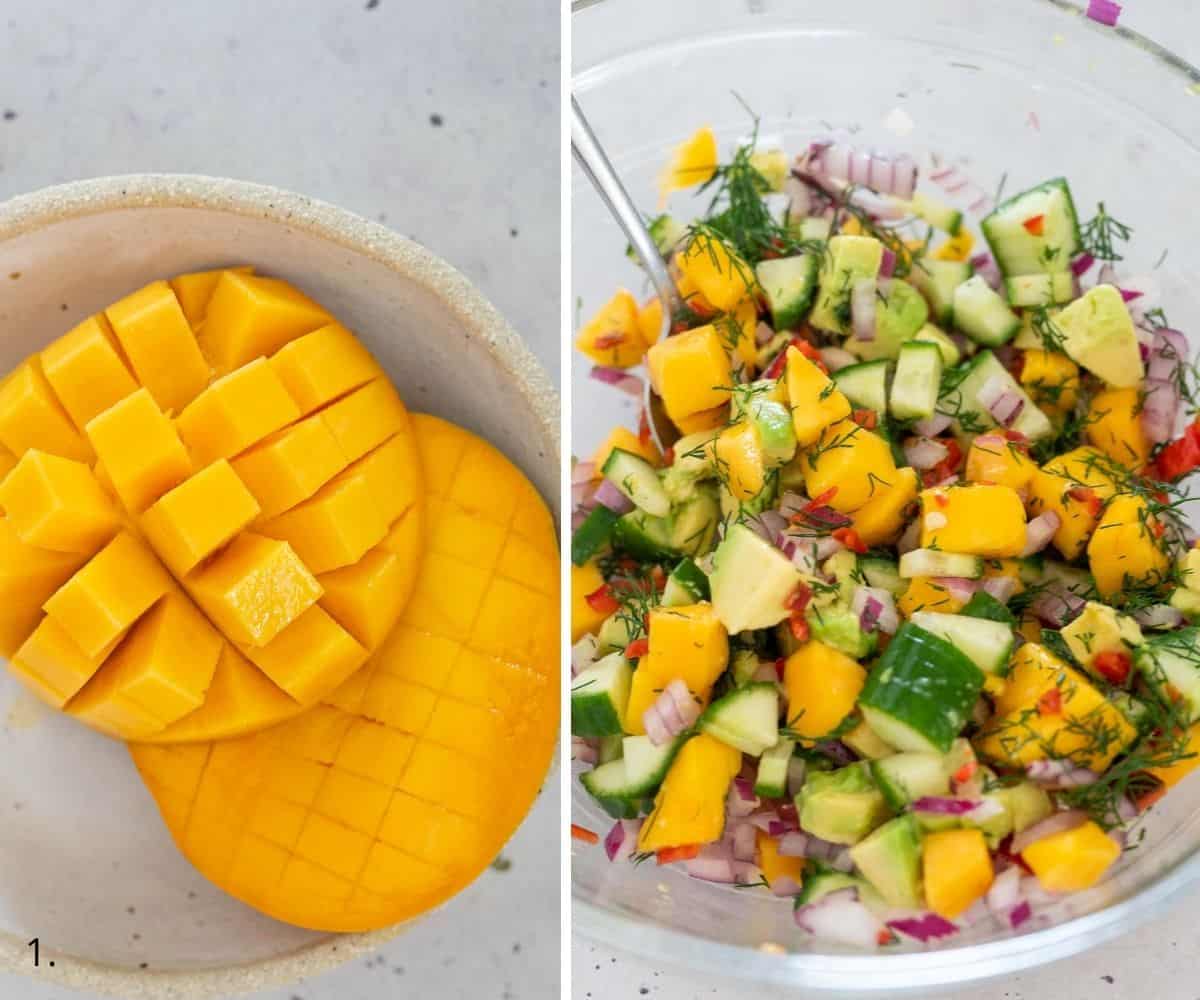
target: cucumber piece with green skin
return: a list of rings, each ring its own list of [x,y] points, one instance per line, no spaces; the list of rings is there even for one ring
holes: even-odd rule
[[[990,350],[985,349],[943,381],[944,388],[938,403],[938,412],[954,418],[956,434],[973,435],[997,426],[997,422],[979,402],[979,391],[992,379],[997,379],[1005,391],[1019,395],[1024,404],[1012,427],[1034,442],[1053,435],[1054,430],[1049,418],[1038,408]]]
[[[907,581],[900,576],[897,563],[889,558],[871,555],[865,555],[858,558],[858,570],[866,580],[868,586],[884,589],[895,596],[902,594],[907,587]]]
[[[1018,276],[1006,278],[1004,284],[1007,300],[1011,306],[1019,308],[1032,308],[1055,305],[1072,301],[1075,297],[1074,276],[1069,272],[1057,272],[1052,274],[1044,273]]]
[[[849,850],[850,856],[862,876],[873,886],[885,903],[893,906],[915,908],[921,906],[921,836],[915,820],[910,814],[889,820]]]
[[[1009,610],[1006,605],[984,590],[977,590],[959,613],[965,617],[988,620],[1016,627],[1017,619]]]
[[[870,409],[882,414],[887,410],[887,383],[890,364],[888,360],[882,359],[845,366],[831,375],[834,383],[854,407]]]
[[[899,420],[922,419],[932,416],[936,408],[943,365],[941,353],[937,345],[919,341],[911,341],[902,345],[899,352],[889,400],[890,413]]]
[[[1013,785],[997,789],[992,794],[1004,803],[1012,819],[1013,832],[1019,833],[1048,817],[1055,809],[1047,792],[1033,782],[1022,781]]]
[[[736,689],[721,697],[707,708],[698,721],[698,729],[714,738],[751,756],[758,756],[778,742],[779,693],[775,683],[755,682]]]
[[[803,321],[816,293],[819,258],[814,254],[803,253],[795,256],[764,260],[755,267],[756,279],[766,298],[772,317],[772,325],[777,331],[797,329]]]
[[[824,840],[847,845],[857,843],[888,818],[888,810],[882,794],[873,782],[867,762],[858,762],[836,770],[810,772],[795,799],[802,829]]]
[[[671,508],[670,499],[660,483],[657,472],[651,464],[642,457],[619,448],[614,448],[605,462],[602,471],[603,477],[616,486],[619,491],[639,508],[654,517],[667,517]]]
[[[788,769],[796,744],[794,740],[781,738],[774,746],[764,751],[760,758],[754,789],[755,795],[767,798],[781,798],[786,796]]]
[[[888,805],[894,810],[899,811],[921,798],[947,796],[950,792],[950,775],[944,755],[930,752],[902,752],[870,762],[873,777]]]
[[[840,737],[842,742],[857,754],[860,759],[870,761],[894,755],[895,749],[882,740],[863,719]]]
[[[923,258],[914,267],[910,277],[913,284],[922,294],[928,303],[931,315],[935,322],[943,326],[950,326],[954,317],[954,294],[957,287],[973,277],[974,267],[968,262],[935,260],[930,258]]]
[[[785,602],[802,578],[801,573],[786,556],[744,524],[733,524],[714,553],[714,568],[709,577],[713,608],[718,618],[731,635],[753,629],[768,628],[786,619],[791,614]]]
[[[602,504],[597,504],[572,535],[571,550],[573,565],[582,566],[608,545],[619,520],[618,515]]]
[[[812,862],[807,865],[800,894],[796,897],[795,908],[815,903],[834,892],[849,888],[858,889],[861,900],[868,883],[861,878],[829,868],[817,862]]]
[[[962,359],[962,351],[956,343],[945,333],[937,327],[927,323],[914,337],[914,341],[934,343],[939,349],[942,355],[944,369],[958,365]]]
[[[878,633],[867,632],[862,629],[860,619],[846,603],[836,603],[831,605],[822,606],[811,604],[805,611],[805,618],[813,639],[838,650],[853,659],[861,659],[870,655],[878,645]]]
[[[977,579],[983,576],[983,559],[976,556],[946,552],[939,549],[915,549],[901,555],[897,571],[902,578],[909,579],[916,577],[953,577],[971,579]]]
[[[1021,327],[1020,317],[1011,309],[1006,301],[980,276],[974,276],[955,288],[953,298],[953,315],[955,327],[974,341],[988,347],[1000,346],[1013,338]]]
[[[1188,723],[1200,719],[1200,627],[1190,626],[1175,631],[1152,636],[1134,651],[1134,662],[1151,689],[1163,704],[1175,703],[1177,711],[1186,716]]]
[[[1065,179],[1060,176],[1014,196],[1001,203],[981,223],[982,231],[1001,270],[1006,276],[1068,271],[1073,257],[1081,250],[1078,218],[1069,187]]]
[[[640,561],[647,562],[658,562],[670,559],[679,554],[672,544],[672,525],[670,519],[655,517],[639,509],[635,509],[617,519],[611,534],[613,546]]]
[[[600,765],[611,761],[620,759],[623,755],[623,735],[613,735],[603,737],[599,740],[598,759]]]
[[[963,614],[950,614],[928,611],[916,611],[910,617],[910,621],[931,633],[945,639],[966,655],[971,661],[985,673],[1002,677],[1008,673],[1009,659],[1014,643],[1014,632],[1011,625],[981,618],[973,618]]]
[[[883,257],[883,244],[873,237],[856,235],[834,235],[828,241],[818,279],[818,292],[810,317],[811,324],[818,329],[846,334],[850,326],[850,301],[851,291],[856,280],[876,277]]]
[[[827,241],[832,233],[832,219],[813,216],[803,216],[799,217],[789,218],[786,225],[789,232],[793,234],[801,241]]]
[[[622,653],[614,652],[581,671],[571,682],[571,730],[573,735],[586,738],[594,738],[621,734],[632,681],[632,668]]]
[[[583,786],[612,818],[635,818],[649,811],[653,803],[653,796],[664,779],[672,761],[687,737],[681,735],[660,746],[654,746],[645,735],[624,738],[622,756],[583,774],[580,779]]]
[[[623,609],[615,612],[603,621],[596,634],[598,655],[605,656],[615,651],[623,651],[628,644],[642,634],[642,627],[636,616]]]
[[[943,639],[909,622],[902,625],[869,675],[859,698],[859,706],[870,725],[885,741],[901,750],[940,753],[948,752],[971,715],[983,686],[984,674],[966,655]]]
[[[689,605],[708,600],[710,594],[708,578],[691,558],[684,558],[676,566],[668,577],[663,593],[661,603],[665,606],[678,606]]]
[[[952,237],[957,236],[961,230],[963,218],[962,212],[921,192],[915,192],[910,203],[913,214]]]

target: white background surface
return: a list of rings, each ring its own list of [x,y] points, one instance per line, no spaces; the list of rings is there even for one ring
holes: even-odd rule
[[[559,270],[558,161],[559,29],[556,5],[548,0],[446,0],[430,4],[391,0],[206,0],[201,3],[139,0],[0,0],[0,198],[87,175],[177,170],[229,176],[287,187],[373,217],[418,240],[462,269],[521,331],[556,382]],[[559,797],[555,788],[543,794],[530,818],[504,852],[509,870],[488,872],[468,891],[378,954],[315,980],[263,994],[259,1000],[363,1000],[386,997],[546,1000],[559,995],[558,871]],[[65,1000],[78,995],[22,977],[0,976],[0,1000]],[[53,928],[38,931],[49,945]]]
[[[1126,936],[1081,956],[967,991],[941,995],[948,1000],[1125,1000],[1136,997],[1157,1000],[1195,1000],[1200,997],[1200,978],[1196,971],[1197,928],[1200,924],[1200,894],[1195,899],[1178,906],[1171,913]],[[574,1000],[617,1000],[621,998],[656,1000],[707,1000],[714,997],[742,1000],[775,1000],[803,995],[780,989],[754,989],[690,975],[681,970],[653,965],[632,955],[577,940],[572,945]],[[1166,45],[1194,64],[1200,61],[1200,6],[1185,0],[1127,0],[1120,22]],[[920,0],[911,5],[915,16],[919,14]],[[1195,109],[1200,122],[1200,95]],[[985,0],[963,0],[968,4]]]

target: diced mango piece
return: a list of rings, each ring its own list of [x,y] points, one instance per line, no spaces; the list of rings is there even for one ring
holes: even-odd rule
[[[974,237],[970,231],[963,226],[958,235],[948,239],[932,253],[933,258],[938,260],[964,262],[969,260],[975,241]]]
[[[140,524],[147,539],[174,574],[183,577],[252,522],[261,509],[226,460],[220,460],[209,465],[158,500],[142,516]]]
[[[1021,493],[1027,490],[1033,477],[1038,470],[1022,446],[1005,438],[1002,433],[989,432],[975,437],[967,454],[964,475],[967,482],[1008,487]]]
[[[353,462],[407,426],[407,411],[391,383],[385,377],[370,382],[321,411],[320,416],[326,423],[348,462]]]
[[[662,340],[649,349],[647,356],[650,378],[655,390],[662,398],[669,417],[678,425],[679,420],[729,403],[732,381],[730,359],[714,325],[706,325]]]
[[[674,149],[671,158],[664,168],[659,178],[660,198],[665,199],[670,193],[706,183],[715,174],[718,163],[716,136],[712,129],[706,126],[699,129]]]
[[[925,896],[930,910],[949,921],[958,917],[986,894],[994,879],[994,871],[983,832],[976,828],[935,831],[925,836],[922,847],[922,862]]]
[[[913,577],[909,581],[906,589],[897,600],[897,608],[905,617],[909,617],[921,610],[950,614],[959,612],[966,602],[952,594],[950,590],[936,578],[926,577]]]
[[[41,351],[41,365],[47,381],[80,432],[92,418],[136,390],[138,385],[115,346],[115,335],[103,313],[90,317]]]
[[[578,332],[575,343],[578,349],[598,364],[611,367],[628,368],[640,364],[647,351],[648,342],[643,339],[638,320],[638,308],[636,300],[626,289],[619,289]]]
[[[312,574],[288,543],[245,531],[210,562],[193,574],[187,582],[189,592],[213,622],[230,638],[242,645],[263,647],[320,598],[323,590]]]
[[[880,436],[849,419],[831,424],[822,431],[816,442],[800,460],[809,496],[818,497],[834,491],[827,503],[840,512],[852,513],[865,505],[879,490],[896,481],[897,469],[888,443]]]
[[[910,467],[897,468],[895,478],[887,485],[876,483],[876,493],[861,507],[850,515],[854,529],[863,543],[869,546],[887,545],[896,542],[909,513],[915,506],[920,483],[919,474]]]
[[[286,345],[270,358],[271,365],[305,416],[383,374],[382,369],[364,345],[348,330],[339,323],[331,323]]]
[[[662,318],[663,308],[661,300],[654,294],[638,307],[637,324],[642,341],[648,346],[660,339],[662,327]]]
[[[93,728],[117,738],[139,740],[156,735],[163,727],[163,723],[151,712],[129,698],[118,693],[106,698],[89,698],[76,705],[68,705],[66,710],[73,717]]]
[[[2,445],[0,445],[0,479],[7,475],[16,466],[18,459],[14,454]]]
[[[116,639],[94,655],[87,655],[63,628],[52,618],[44,617],[13,657],[14,664],[21,668],[20,676],[36,681],[32,686],[54,707],[61,708],[89,681],[116,646]]]
[[[1189,727],[1186,740],[1179,752],[1180,759],[1169,765],[1147,768],[1147,772],[1152,775],[1168,788],[1174,787],[1181,780],[1200,766],[1200,722]]]
[[[166,570],[147,546],[127,531],[122,531],[44,602],[44,609],[71,637],[87,656],[95,656],[127,630],[171,588],[172,582]]]
[[[779,854],[779,840],[759,829],[756,834],[757,862],[769,887],[775,888],[777,884],[785,886],[793,884],[797,887],[801,886],[806,859],[800,857],[786,856]]]
[[[989,559],[984,562],[983,580],[1004,577],[1012,580],[1015,586],[1014,594],[1023,593],[1027,588],[1023,578],[1024,564],[1016,559]]]
[[[389,525],[417,501],[420,494],[420,485],[413,473],[418,462],[409,435],[397,434],[350,465],[335,481],[359,477],[365,478],[369,493],[385,525]]]
[[[115,506],[86,464],[30,448],[0,484],[0,503],[17,535],[29,545],[51,550],[91,555],[115,535],[120,526],[120,518]]]
[[[222,458],[231,458],[300,417],[299,409],[266,359],[259,358],[216,380],[189,404],[176,420],[176,427],[199,467]]]
[[[969,485],[932,488],[921,493],[922,517],[921,547],[939,549],[946,552],[997,558],[1021,556],[1026,545],[1026,525],[1024,505],[1014,489],[1006,486]]]
[[[338,477],[308,500],[275,518],[260,524],[257,528],[262,534],[288,542],[313,573],[324,573],[356,562],[370,549],[381,542],[387,533],[387,525],[372,495],[366,475],[360,472],[348,477]]]
[[[1110,460],[1096,448],[1080,447],[1056,457],[1047,463],[1034,476],[1030,484],[1029,509],[1031,516],[1050,510],[1059,516],[1060,523],[1052,543],[1067,560],[1074,560],[1082,553],[1100,518],[1100,501],[1112,496],[1117,487],[1111,476]]]
[[[1077,403],[1079,395],[1080,378],[1078,365],[1064,354],[1037,349],[1024,350],[1020,382],[1035,404],[1052,416],[1071,412]]]
[[[356,563],[321,575],[317,579],[325,592],[319,604],[364,647],[375,648],[390,630],[400,612],[402,600],[406,592],[404,584],[405,567],[397,555],[380,546],[369,551]]]
[[[591,458],[597,479],[600,475],[605,463],[614,449],[620,449],[641,456],[653,465],[660,465],[663,459],[651,440],[642,441],[636,433],[622,425],[613,428]]]
[[[75,553],[59,553],[27,545],[20,539],[8,518],[0,518],[0,654],[10,658],[30,635],[41,619],[43,603],[83,565],[86,557]]]
[[[726,427],[717,437],[715,447],[718,466],[723,470],[725,482],[733,496],[739,500],[749,500],[762,491],[765,482],[766,460],[757,429],[751,421],[743,420]]]
[[[227,270],[240,274],[253,274],[253,267],[241,266],[233,268],[209,270],[182,274],[170,279],[169,283],[179,302],[185,316],[193,329],[198,329],[206,317],[209,302],[219,280]]]
[[[655,798],[654,808],[641,827],[638,840],[638,851],[655,851],[671,847],[708,843],[721,839],[725,823],[725,802],[729,787],[741,766],[741,752],[703,733],[688,740],[678,752]]]
[[[584,634],[594,634],[607,616],[603,611],[596,610],[586,601],[586,597],[604,585],[605,581],[596,563],[591,561],[581,566],[571,565],[571,621],[572,643],[578,642]]]
[[[676,255],[675,262],[681,273],[693,283],[707,302],[720,312],[732,313],[741,301],[752,295],[757,286],[753,268],[719,238],[706,232],[694,235],[684,249]]]
[[[284,281],[227,271],[220,276],[208,303],[206,319],[200,340],[203,350],[218,374],[226,374],[259,357],[273,354],[291,341],[329,324],[333,319],[321,306]]]
[[[797,440],[801,447],[807,447],[816,442],[826,427],[849,416],[851,412],[850,403],[825,372],[795,347],[787,347],[786,384]]]
[[[1096,394],[1090,402],[1084,434],[1089,443],[1099,449],[1115,462],[1132,471],[1140,471],[1147,464],[1152,446],[1145,432],[1141,417],[1143,405],[1142,390],[1136,388],[1108,388]]]
[[[308,499],[346,467],[348,463],[328,426],[320,415],[314,415],[272,434],[232,460],[233,468],[259,504],[264,519],[272,518]]]
[[[784,670],[784,685],[788,699],[786,726],[805,739],[818,739],[829,735],[849,716],[866,681],[867,673],[863,667],[840,651],[815,640],[811,640],[786,659]]]
[[[42,370],[40,360],[35,357],[26,360],[0,383],[0,444],[18,458],[28,449],[35,448],[60,456],[87,462],[92,458],[92,450],[56,397]]]
[[[242,651],[278,686],[301,704],[310,704],[334,689],[365,661],[368,652],[319,605],[308,609],[282,630],[269,642],[257,648],[245,647]]]
[[[682,434],[686,435],[722,427],[727,421],[729,413],[728,404],[715,408],[672,419]]]
[[[93,419],[87,426],[87,434],[118,497],[131,513],[140,514],[165,493],[185,480],[192,473],[192,463],[172,423],[162,412],[146,389],[140,389]]]
[[[1021,854],[1043,888],[1050,892],[1061,893],[1082,891],[1095,885],[1121,854],[1121,847],[1092,820],[1087,820],[1075,828],[1048,835],[1027,846]]]
[[[149,390],[155,401],[165,411],[179,412],[195,398],[209,381],[210,371],[179,303],[167,282],[160,279],[107,307],[106,316],[140,383]]]
[[[1171,567],[1170,560],[1163,542],[1164,527],[1148,506],[1144,498],[1134,495],[1122,494],[1113,498],[1106,507],[1088,546],[1089,567],[1101,596],[1108,597],[1126,589],[1152,587],[1167,582]]]
[[[110,702],[131,702],[159,722],[158,729],[188,714],[202,704],[225,642],[181,590],[173,589],[138,621],[100,670],[73,700],[68,710],[85,718],[102,719],[110,717],[103,705]]]

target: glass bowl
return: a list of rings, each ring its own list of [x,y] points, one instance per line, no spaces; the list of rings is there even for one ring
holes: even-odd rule
[[[1025,0],[1001,4],[942,0],[900,5],[886,0],[840,0],[836,4],[734,0],[602,0],[577,5],[573,20],[574,92],[636,201],[649,213],[657,206],[655,179],[671,148],[705,123],[715,128],[724,155],[753,129],[747,106],[760,116],[760,141],[796,153],[814,136],[850,129],[855,144],[911,152],[928,172],[932,154],[956,166],[975,186],[948,196],[951,200],[1016,192],[1051,176],[1066,175],[1085,218],[1102,199],[1112,214],[1137,230],[1119,273],[1151,275],[1174,327],[1200,331],[1200,242],[1195,237],[1195,191],[1200,189],[1200,71],[1131,31],[1101,27],[1061,0]],[[672,869],[609,863],[601,849],[576,844],[573,859],[574,926],[586,937],[698,972],[851,995],[916,993],[987,978],[1064,957],[1128,930],[1193,885],[1200,873],[1200,778],[1175,788],[1144,821],[1145,838],[1097,888],[1056,902],[1015,933],[985,920],[939,946],[907,945],[870,955],[815,942],[793,924],[790,901],[696,881]],[[625,240],[578,168],[573,175],[573,303],[585,319],[619,284],[648,295],[643,274],[623,256]],[[589,361],[574,352],[572,451],[586,457],[615,422],[635,427],[640,403],[588,378]],[[573,794],[574,821],[604,832],[611,823],[576,783]],[[671,210],[686,217],[704,207],[701,199],[674,195]]]

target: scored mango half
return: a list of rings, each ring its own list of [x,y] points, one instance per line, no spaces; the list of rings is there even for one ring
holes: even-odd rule
[[[492,860],[524,816],[544,780],[555,747],[558,706],[558,557],[552,517],[529,481],[495,449],[467,432],[432,416],[412,419],[426,483],[425,554],[410,601],[397,626],[364,667],[302,716],[256,734],[219,742],[175,745],[130,744],[130,752],[178,847],[203,874],[234,897],[277,919],[323,931],[360,931],[390,925],[434,907],[473,880]]]
[[[423,484],[413,431],[404,404],[369,351],[321,307],[289,284],[239,268],[195,273],[153,282],[86,320],[23,363],[0,386],[0,444],[11,459],[0,486],[0,585],[7,600],[0,614],[0,649],[14,673],[47,703],[116,738],[165,742],[229,737],[275,724],[316,703],[360,668],[396,622],[411,592],[421,555]]]

